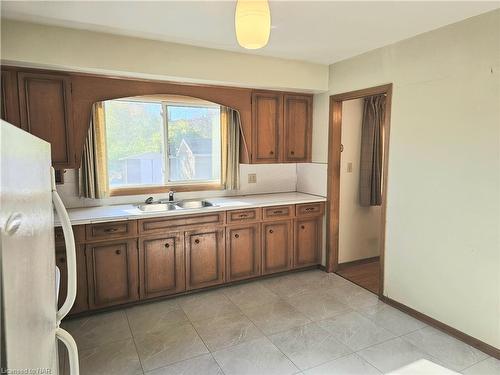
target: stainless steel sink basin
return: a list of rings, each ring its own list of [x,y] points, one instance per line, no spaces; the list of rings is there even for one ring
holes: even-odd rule
[[[181,201],[176,204],[181,208],[188,209],[194,209],[198,208],[211,207],[215,205],[205,200],[187,200],[185,201]]]
[[[176,204],[166,203],[154,203],[150,204],[144,204],[138,205],[138,209],[145,212],[157,212],[175,210],[178,208],[174,205]]]

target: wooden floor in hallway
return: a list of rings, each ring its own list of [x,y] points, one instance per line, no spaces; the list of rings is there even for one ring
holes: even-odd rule
[[[380,282],[379,277],[380,265],[378,256],[377,258],[372,258],[360,263],[357,262],[353,264],[348,263],[340,264],[337,274],[358,285],[378,295]]]

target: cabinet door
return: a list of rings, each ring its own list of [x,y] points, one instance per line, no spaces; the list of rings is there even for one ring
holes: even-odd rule
[[[1,118],[10,123],[17,126],[20,126],[19,101],[18,96],[17,75],[15,71],[1,70],[1,80],[0,84],[1,88]]]
[[[254,92],[252,95],[252,121],[253,125],[252,130],[252,161],[255,163],[268,163],[279,162],[281,157],[281,150],[280,150],[282,130],[282,96],[280,93]]]
[[[185,290],[185,275],[184,248],[181,234],[177,233],[172,233],[156,238],[148,238],[140,239],[139,249],[141,277],[141,298],[149,298],[178,293]]]
[[[71,83],[68,76],[37,73],[28,73],[18,72],[18,80],[19,100],[21,127],[36,136],[45,140],[51,144],[52,158],[52,164],[57,169],[62,169],[70,167],[74,164],[72,141]]]
[[[254,277],[260,275],[260,264],[261,260],[260,243],[260,224],[249,224],[229,227],[226,230],[226,253],[227,281],[234,281]]]
[[[294,95],[284,95],[284,151],[283,160],[290,162],[305,162],[310,161],[311,157],[312,125],[312,97],[308,96]]]
[[[129,240],[125,241],[121,241],[91,244],[86,246],[86,254],[87,270],[89,289],[89,304],[90,308],[98,308],[130,302],[138,299],[139,295],[138,290],[138,254],[136,240]]]
[[[185,232],[186,270],[186,286],[187,290],[195,289],[220,284],[224,282],[224,255],[225,250],[224,237],[224,228],[209,228],[196,230]]]
[[[277,222],[262,223],[262,274],[267,274],[289,270],[292,265],[292,228],[291,221],[275,221]]]
[[[295,219],[295,241],[293,263],[294,268],[316,265],[320,263],[320,259],[322,243],[322,217],[317,217],[313,218]]]
[[[76,251],[77,273],[77,292],[74,304],[69,314],[74,314],[88,310],[87,278],[85,259],[84,246],[76,244]],[[58,308],[60,308],[66,299],[67,291],[67,265],[66,250],[63,245],[56,246],[56,264],[60,271],[60,285],[58,297]]]

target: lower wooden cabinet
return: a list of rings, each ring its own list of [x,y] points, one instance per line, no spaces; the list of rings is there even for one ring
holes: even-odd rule
[[[307,266],[316,265],[320,263],[322,240],[322,216],[318,217],[296,219],[294,232],[295,236],[294,246],[293,265],[294,268],[306,267]]]
[[[289,270],[292,266],[292,249],[293,245],[292,230],[292,221],[275,221],[275,222],[262,223],[262,274],[267,274]]]
[[[160,237],[148,238],[139,238],[139,257],[141,280],[140,295],[141,299],[156,297],[178,293],[185,290],[185,267],[183,237],[181,233],[171,233]]]
[[[260,275],[261,252],[260,239],[260,223],[253,224],[241,225],[228,227],[226,230],[226,281],[234,281],[254,277]]]
[[[201,229],[185,232],[186,275],[186,289],[190,290],[224,283],[225,248],[224,239],[224,228],[213,228]]]
[[[87,269],[89,298],[89,309],[98,308],[130,302],[139,299],[138,286],[138,280],[139,276],[137,240],[133,240],[117,241],[92,244],[88,244],[85,249]]]

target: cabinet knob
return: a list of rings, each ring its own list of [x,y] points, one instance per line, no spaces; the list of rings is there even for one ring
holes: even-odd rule
[[[239,238],[239,234],[235,234],[234,238],[235,236],[235,238]]]
[[[59,258],[59,260],[60,263],[65,263],[66,261],[67,260],[63,257]]]
[[[303,225],[301,225],[301,229],[305,229],[305,226]]]
[[[275,232],[271,229],[270,228],[269,233],[273,234],[271,233],[273,233]]]
[[[291,151],[290,154],[293,155],[294,155],[294,151]]]
[[[167,242],[164,246],[166,247],[164,248],[169,248],[170,246],[169,242],[168,244]]]
[[[119,249],[114,252],[118,255],[122,254],[121,253],[121,249],[120,251]]]
[[[196,243],[194,244],[199,244],[200,242],[199,238],[198,240],[197,238],[194,242]]]
[[[269,153],[270,155],[274,155],[274,151],[270,151]]]

